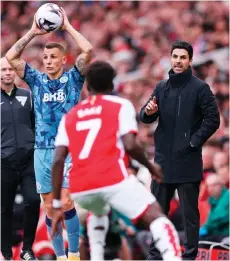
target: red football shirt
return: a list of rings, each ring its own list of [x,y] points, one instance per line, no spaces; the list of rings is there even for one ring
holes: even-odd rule
[[[132,132],[137,132],[136,112],[131,102],[126,99],[110,95],[99,95],[92,96],[78,104],[65,115],[61,121],[55,143],[55,146],[64,146],[68,147],[72,160],[72,167],[70,171],[70,193],[86,191],[113,185],[122,181],[128,174],[125,163],[127,156],[125,152],[121,137],[126,134]]]

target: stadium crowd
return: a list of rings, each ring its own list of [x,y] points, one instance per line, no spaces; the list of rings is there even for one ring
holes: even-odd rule
[[[193,68],[195,75],[209,84],[216,97],[221,117],[221,124],[219,129],[207,142],[203,148],[203,158],[204,180],[201,184],[200,202],[201,226],[208,223],[208,213],[212,212],[209,202],[210,192],[210,182],[206,182],[206,178],[213,174],[218,176],[229,190],[229,73],[227,65],[228,55],[221,55],[229,46],[229,11],[227,2],[181,2],[109,1],[95,2],[91,1],[73,2],[59,1],[58,4],[64,8],[67,13],[72,25],[78,30],[94,45],[94,60],[104,60],[110,62],[118,72],[115,81],[115,94],[129,99],[134,104],[138,118],[140,110],[151,94],[156,83],[167,76],[170,66],[169,54],[172,42],[181,39],[192,44],[194,51],[194,64]],[[31,25],[34,12],[45,2],[39,1],[12,2],[14,1],[1,2],[1,20],[2,24],[1,31],[1,56],[3,57],[7,51],[19,38],[23,36]],[[140,227],[135,227],[124,217],[114,218],[119,213],[111,213],[111,220],[119,220],[111,224],[111,238],[117,230],[121,230],[122,240],[117,242],[123,246],[120,255],[120,259],[146,258],[149,244],[151,240],[149,234]],[[42,61],[37,59],[42,52],[45,43],[49,41],[65,42],[67,51],[71,50],[68,54],[67,70],[74,64],[74,58],[78,52],[70,36],[61,31],[43,36],[39,36],[29,44],[23,55],[26,61],[39,70],[44,71]],[[146,125],[139,121],[139,142],[144,145],[149,159],[154,157],[154,146],[153,133],[157,124]],[[136,175],[146,186],[150,186],[150,177],[146,171],[134,161],[130,166],[129,170]],[[180,212],[176,195],[171,205],[170,216],[178,231],[182,230]],[[82,246],[86,246],[84,225],[87,214],[81,209],[80,216],[82,223]],[[118,249],[111,243],[111,239],[108,234],[108,256]],[[223,231],[213,224],[216,235],[224,235],[221,239],[228,236],[229,231]],[[25,83],[18,78],[17,86],[28,88]],[[82,92],[82,99],[86,98],[87,92],[85,87]],[[132,251],[138,247],[139,251]],[[183,233],[180,238],[183,242]]]

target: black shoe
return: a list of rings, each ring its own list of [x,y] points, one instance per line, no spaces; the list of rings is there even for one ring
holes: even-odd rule
[[[30,251],[25,251],[21,252],[20,256],[21,260],[27,260],[25,261],[34,260],[38,260],[35,256],[32,250],[28,250]]]
[[[4,257],[3,260],[13,260],[12,257]]]

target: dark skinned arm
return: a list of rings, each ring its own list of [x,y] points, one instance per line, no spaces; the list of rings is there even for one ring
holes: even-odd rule
[[[160,182],[162,181],[162,174],[160,166],[158,164],[154,164],[149,161],[145,155],[143,148],[139,145],[137,144],[136,139],[136,135],[132,133],[129,133],[122,136],[122,139],[125,149],[129,155],[147,168],[150,172],[153,178]]]

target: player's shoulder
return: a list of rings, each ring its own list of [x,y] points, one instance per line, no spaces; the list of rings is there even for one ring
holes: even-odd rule
[[[76,85],[76,82],[83,83],[84,81],[83,77],[81,80],[81,76],[80,73],[76,70],[75,66],[73,67],[69,70],[64,72],[63,73],[59,80],[60,80],[61,85],[62,84],[69,84]]]
[[[77,73],[79,73],[80,75],[80,73],[77,67],[75,65],[73,66],[66,71],[65,72],[66,74],[70,74],[74,72]]]
[[[81,77],[85,78],[85,76],[81,74],[77,67],[76,66],[75,64],[74,66],[69,69],[69,70],[64,72],[66,75],[71,77],[78,76],[81,78]]]
[[[42,75],[46,74],[44,73],[30,65],[29,63],[26,63],[25,68],[25,70],[29,72],[30,74],[31,72],[37,75]]]
[[[34,73],[35,79],[37,79],[39,83],[40,81],[40,84],[44,84],[48,83],[48,81],[49,79],[47,74],[36,69],[35,70],[35,75]]]

